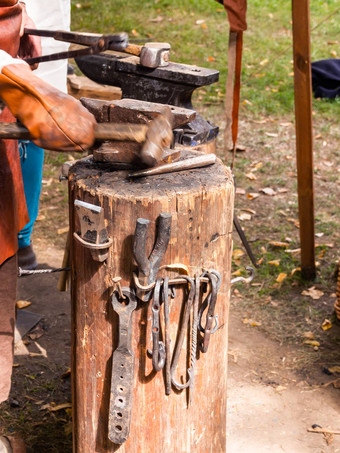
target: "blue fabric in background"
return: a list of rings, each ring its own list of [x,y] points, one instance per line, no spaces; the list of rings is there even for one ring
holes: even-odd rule
[[[312,85],[315,98],[326,98],[333,99],[338,96],[340,96],[340,59],[328,59],[317,61],[312,63]]]
[[[31,244],[31,235],[33,230],[33,226],[38,214],[39,202],[43,172],[44,150],[33,143],[34,142],[23,140],[19,140],[19,149],[25,194],[27,207],[30,220],[28,224],[18,233],[18,237],[19,249]]]

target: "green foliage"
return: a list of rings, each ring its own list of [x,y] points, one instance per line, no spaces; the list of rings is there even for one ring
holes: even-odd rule
[[[205,88],[203,102],[222,103],[227,70],[228,26],[227,16],[222,5],[212,0],[144,0],[143,2],[132,0],[127,3],[122,0],[72,0],[72,29],[77,30],[108,33],[123,31],[129,33],[130,37],[145,38],[170,42],[172,46],[172,60],[214,68],[220,71],[220,84]],[[243,114],[262,115],[274,115],[293,114],[294,110],[291,16],[291,3],[284,0],[257,0],[248,3],[248,29],[244,34],[244,48],[241,102],[246,101],[242,109]],[[328,43],[339,39],[340,25],[337,0],[311,0],[311,46],[312,60],[331,58],[331,52],[337,50],[336,46]],[[331,117],[338,111],[339,101],[316,101],[313,107],[317,114]]]

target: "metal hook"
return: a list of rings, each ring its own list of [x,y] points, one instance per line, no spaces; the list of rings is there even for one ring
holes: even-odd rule
[[[202,305],[199,312],[199,322],[198,327],[201,332],[203,332],[203,337],[201,342],[199,346],[202,353],[206,353],[208,349],[211,334],[215,332],[218,328],[218,318],[214,313],[217,300],[217,295],[221,280],[220,281],[216,272],[211,272],[207,271],[206,274],[210,280],[211,286],[211,291]],[[206,317],[205,327],[203,328],[201,321],[202,315],[208,305]],[[215,319],[215,325],[213,329],[213,322]]]
[[[239,282],[249,283],[254,279],[255,273],[254,269],[250,266],[248,266],[247,265],[246,270],[251,273],[250,274],[249,276],[245,278],[246,277],[237,277],[233,279],[232,279],[230,283],[233,284]]]
[[[190,289],[187,302],[185,308],[181,328],[179,334],[178,340],[176,345],[171,366],[171,380],[173,385],[179,390],[181,390],[189,387],[193,380],[193,374],[190,368],[186,370],[189,377],[187,381],[183,384],[178,382],[175,377],[175,372],[178,364],[181,351],[185,336],[186,331],[189,321],[191,307],[194,299],[195,293],[195,284],[194,279],[184,275],[180,278],[185,278],[190,284]]]
[[[203,328],[201,320],[204,312],[206,309],[209,304],[210,306],[211,296],[211,292],[206,298],[200,308],[198,315],[199,316],[198,323],[198,330],[203,333],[205,333],[205,328]],[[219,272],[215,270],[206,270],[201,276],[201,278],[207,276],[210,280],[213,286],[212,282],[211,275],[213,275],[217,278],[215,289],[217,294],[221,284],[221,276]],[[217,313],[214,317],[215,324],[213,328],[210,333],[212,334],[216,332],[219,326],[218,316]]]

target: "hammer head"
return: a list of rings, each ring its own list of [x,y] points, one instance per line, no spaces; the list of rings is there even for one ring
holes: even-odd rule
[[[158,165],[164,157],[164,148],[170,146],[173,140],[173,134],[172,130],[173,124],[173,115],[169,107],[165,107],[162,113],[154,120],[151,123],[146,134],[146,138],[141,150],[139,157],[142,163],[148,167],[152,167]]]
[[[151,68],[156,68],[160,66],[168,66],[169,62],[170,49],[171,47],[169,43],[151,42],[146,44],[141,48],[140,57],[140,65]]]

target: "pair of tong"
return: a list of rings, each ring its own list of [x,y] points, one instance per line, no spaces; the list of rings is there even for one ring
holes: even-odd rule
[[[129,45],[127,33],[121,33],[109,35],[104,35],[92,33],[86,33],[63,31],[42,30],[25,28],[24,33],[27,35],[31,35],[54,38],[55,40],[82,45],[87,47],[80,49],[62,52],[31,58],[26,58],[25,61],[30,65],[38,63],[63,59],[74,58],[85,55],[97,54],[107,50],[122,51]]]

